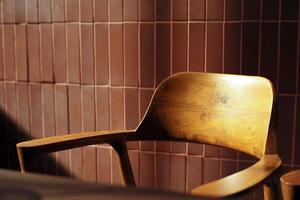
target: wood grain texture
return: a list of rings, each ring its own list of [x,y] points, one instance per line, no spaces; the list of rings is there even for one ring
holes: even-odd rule
[[[267,79],[260,77],[204,73],[186,72],[176,74],[164,80],[155,91],[150,104],[142,121],[135,130],[121,131],[100,131],[74,134],[38,139],[24,142],[17,144],[19,159],[22,172],[28,169],[31,155],[37,153],[46,153],[99,143],[107,143],[113,146],[119,156],[119,163],[123,178],[123,182],[128,185],[134,185],[134,180],[124,141],[143,140],[169,140],[194,142],[210,144],[229,148],[244,152],[261,160],[249,168],[220,180],[197,187],[190,193],[193,195],[217,198],[233,197],[247,192],[263,184],[271,183],[276,176],[282,161],[277,154],[276,145],[277,120],[275,108],[272,114],[273,90],[271,83]],[[265,186],[266,199],[276,199],[274,187]],[[271,116],[273,120],[270,124]]]
[[[295,170],[285,174],[280,178],[282,194],[283,200],[295,200],[300,198],[300,170]]]

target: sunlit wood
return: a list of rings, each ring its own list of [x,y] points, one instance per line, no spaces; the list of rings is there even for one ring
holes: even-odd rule
[[[46,153],[94,144],[105,143],[111,144],[119,155],[119,161],[123,179],[127,185],[134,185],[134,180],[125,145],[125,141],[142,140],[170,140],[196,142],[210,144],[229,148],[243,152],[260,159],[257,163],[247,169],[220,180],[197,187],[190,193],[193,195],[217,198],[231,197],[245,193],[265,183],[272,183],[281,164],[281,160],[276,153],[276,134],[277,128],[275,109],[272,114],[273,94],[272,84],[267,79],[260,77],[190,72],[176,74],[163,81],[156,90],[153,96],[149,107],[142,121],[136,130],[122,131],[103,131],[73,134],[33,140],[17,144],[18,154],[22,171],[27,170],[32,155],[36,153]],[[274,190],[266,184],[266,199],[277,199]]]

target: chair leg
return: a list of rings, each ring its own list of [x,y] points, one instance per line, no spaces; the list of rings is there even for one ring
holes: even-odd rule
[[[274,179],[267,183],[263,186],[264,192],[264,200],[280,200],[280,194],[278,178],[277,178],[275,179]]]
[[[125,184],[126,185],[136,186],[135,182],[131,165],[128,154],[127,149],[126,143],[122,142],[115,142],[110,145],[117,151],[118,157],[119,166],[123,181]]]

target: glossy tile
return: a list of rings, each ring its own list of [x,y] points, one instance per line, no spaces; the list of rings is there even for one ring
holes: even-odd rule
[[[154,36],[154,24],[141,24],[140,27],[140,48],[139,46],[140,52],[140,85],[146,87],[153,87],[154,83],[154,54],[155,52],[154,47],[155,43]]]
[[[110,27],[110,54],[110,65],[111,75],[110,79],[112,85],[118,85],[120,86],[124,84],[124,77],[123,72],[124,74],[123,57],[124,54],[123,49],[123,25],[121,24],[111,24]]]
[[[95,39],[94,43],[95,47],[95,66],[96,80],[96,84],[104,84],[102,85],[108,84],[109,80],[109,48],[108,43],[109,45],[108,36],[108,25],[104,24],[95,24]]]
[[[53,44],[54,52],[53,56],[54,72],[54,81],[57,83],[62,83],[67,82],[67,68],[66,61],[67,63],[66,54],[66,25],[62,23],[57,23],[53,25],[53,38],[54,42]]]
[[[16,80],[21,81],[27,81],[28,79],[28,75],[27,56],[27,39],[26,26],[22,24],[23,25],[17,25],[15,30],[16,38],[16,42],[15,40],[16,46],[15,52],[16,54],[15,62],[16,66],[16,70],[17,74],[16,75]]]
[[[187,71],[187,36],[188,32],[187,27],[188,27],[186,23],[173,23],[172,30],[172,73],[182,72],[183,71]]]
[[[66,21],[69,22],[78,22],[79,20],[79,0],[66,0]],[[93,13],[94,12],[89,11],[88,15],[92,15]],[[87,7],[88,9],[88,6]]]
[[[80,27],[81,32],[80,37],[81,35],[80,42],[81,51],[80,49],[81,57],[81,83],[84,84],[93,84],[95,83],[95,79],[94,56],[94,50],[93,46],[94,42],[93,37],[93,25],[91,24],[81,24]]]
[[[53,61],[53,47],[52,26],[49,24],[41,24],[40,27],[40,51],[41,59],[40,57],[41,77],[41,81],[46,82],[53,82],[54,78]]]

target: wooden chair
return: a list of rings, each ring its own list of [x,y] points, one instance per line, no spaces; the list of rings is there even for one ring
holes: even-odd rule
[[[135,130],[117,131],[103,131],[89,132],[31,140],[17,144],[17,149],[21,168],[23,172],[30,167],[32,156],[37,153],[48,153],[83,146],[102,143],[109,143],[118,153],[122,178],[126,185],[135,185],[133,174],[127,152],[125,141],[144,140],[166,140],[196,142],[220,146],[240,151],[256,157],[260,160],[250,167],[227,177],[197,187],[190,191],[192,195],[217,198],[234,197],[242,195],[264,184],[264,193],[265,199],[277,199],[274,181],[282,161],[276,152],[276,141],[275,137],[276,127],[276,114],[271,118],[273,98],[273,91],[271,83],[267,79],[260,77],[190,72],[174,74],[164,80],[155,91],[148,109],[142,121]]]

